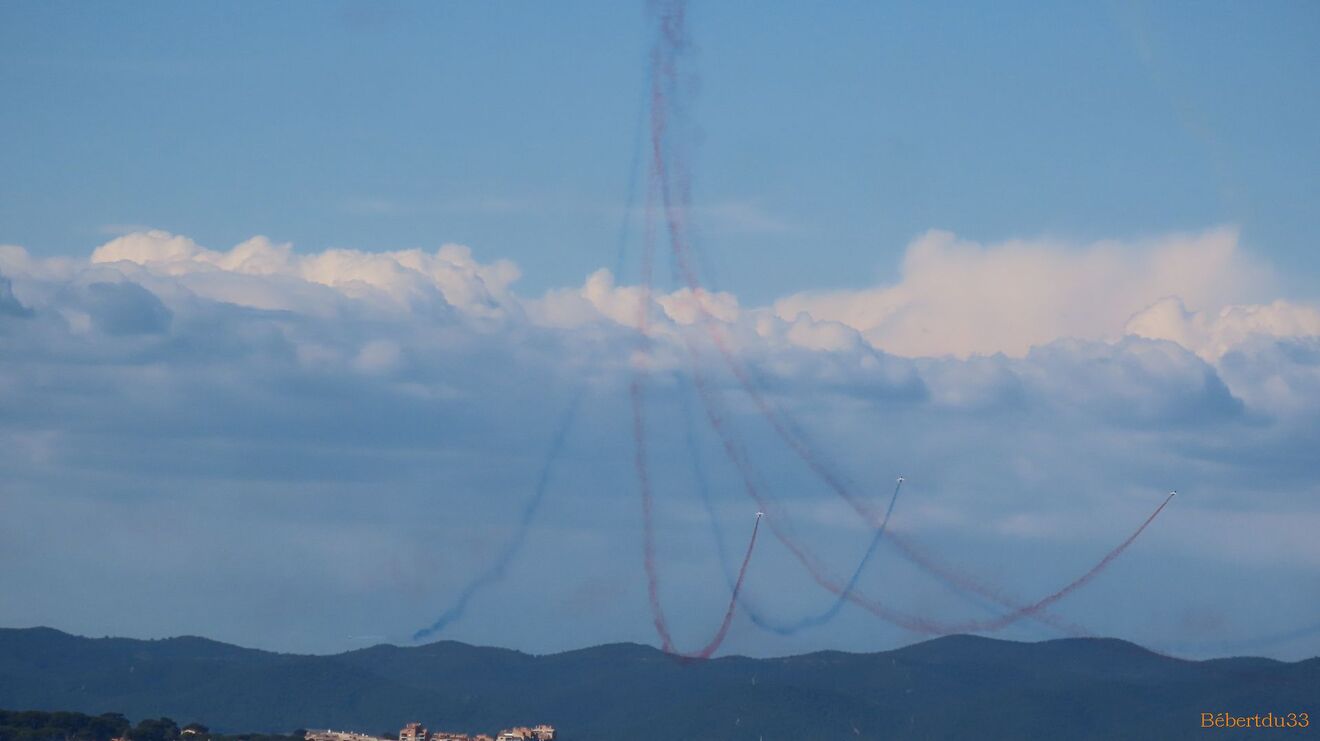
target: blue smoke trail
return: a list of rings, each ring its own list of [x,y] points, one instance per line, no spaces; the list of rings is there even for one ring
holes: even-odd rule
[[[822,612],[804,617],[794,622],[786,623],[768,620],[764,616],[756,615],[749,611],[749,615],[757,626],[779,635],[793,635],[805,629],[826,624],[836,617],[856,587],[863,571],[873,556],[882,539],[901,490],[902,477],[897,482],[881,524],[877,528],[865,552],[849,579],[832,604]]]
[[[548,490],[554,465],[558,460],[576,418],[587,388],[584,384],[575,392],[556,425],[532,495],[523,508],[515,531],[491,565],[464,586],[453,603],[429,626],[414,632],[412,641],[419,641],[438,633],[465,614],[470,602],[480,591],[504,578],[508,567],[521,549],[522,545]],[[646,99],[643,95],[636,121],[626,202],[617,238],[614,272],[616,279],[621,273],[625,264],[632,212],[635,206],[638,174],[640,168],[646,107]]]
[[[680,406],[684,423],[686,445],[693,472],[694,483],[706,513],[713,538],[717,546],[718,557],[731,592],[736,582],[730,553],[714,509],[708,480],[696,441],[695,428],[692,418],[689,385],[682,374],[675,374],[681,385],[679,390]],[[751,608],[744,603],[743,608],[750,616]]]
[[[826,624],[837,615],[857,585],[863,570],[874,554],[883,536],[897,501],[903,479],[899,477],[885,513],[880,525],[876,530],[865,553],[843,589],[837,596],[835,601],[828,609],[814,616],[808,616],[791,625],[771,628],[780,635],[790,635],[806,628]]]
[[[418,641],[437,633],[464,615],[471,600],[480,590],[504,578],[508,567],[521,548],[527,531],[531,525],[542,503],[550,481],[552,469],[560,454],[579,409],[586,390],[585,385],[575,393],[561,417],[539,474],[533,495],[524,506],[514,535],[490,567],[469,582],[461,591],[455,602],[440,615],[431,625],[414,633],[411,639]]]

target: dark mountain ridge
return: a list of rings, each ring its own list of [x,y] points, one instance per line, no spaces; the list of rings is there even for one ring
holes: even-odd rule
[[[828,651],[766,660],[734,656],[695,662],[681,661],[647,645],[613,644],[541,656],[445,641],[410,648],[384,644],[334,655],[277,654],[194,637],[147,640],[78,637],[47,628],[0,629],[0,708],[91,712],[121,712],[131,718],[168,716],[180,722],[199,721],[218,731],[287,731],[299,727],[331,727],[377,733],[416,719],[446,730],[489,731],[517,724],[547,722],[560,727],[566,741],[675,739],[1008,738],[1190,738],[1202,736],[1201,712],[1243,715],[1315,712],[1320,692],[1320,658],[1296,662],[1243,658],[1190,661],[1164,656],[1117,639],[1065,639],[1026,644],[972,636],[948,636],[886,652],[861,654]]]

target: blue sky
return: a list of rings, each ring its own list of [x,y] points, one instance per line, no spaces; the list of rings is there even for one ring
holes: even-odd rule
[[[1130,550],[1088,588],[997,635],[1047,639],[1064,623],[1198,656],[1245,650],[1289,659],[1317,654],[1314,607],[1319,599],[1320,259],[1314,251],[1320,12],[1314,4],[1117,3],[1083,6],[694,3],[677,109],[694,186],[690,221],[709,295],[671,286],[664,260],[650,304],[637,281],[643,210],[651,21],[641,4],[140,3],[129,6],[10,2],[0,8],[0,465],[1,623],[145,637],[193,633],[278,650],[331,651],[408,637],[438,615],[519,536],[524,548],[440,637],[546,652],[612,640],[654,641],[643,580],[628,387],[644,376],[662,591],[683,645],[702,643],[729,596],[710,522],[736,552],[756,508],[690,387],[699,374],[776,512],[834,574],[846,579],[872,535],[774,432],[721,356],[727,350],[841,476],[880,501],[900,473],[909,478],[888,531],[1020,604],[1063,586],[1131,533],[1172,488],[1183,492]],[[824,648],[872,651],[927,637],[847,606],[830,624],[785,639],[738,617],[725,650],[766,656]],[[945,625],[985,616],[983,605],[948,590],[883,543],[860,588]],[[830,606],[781,541],[764,536],[749,574],[748,604],[787,623]],[[582,399],[529,530],[518,528],[567,404]],[[638,349],[638,307],[651,307],[651,345]],[[1268,608],[1225,594],[1268,594]],[[622,224],[627,261],[613,273]],[[713,518],[696,495],[705,474]]]
[[[714,211],[703,231],[718,247],[719,278],[741,294],[762,301],[805,286],[858,286],[893,275],[906,241],[929,228],[944,228],[982,240],[1048,234],[1088,241],[1236,223],[1249,244],[1290,276],[1290,293],[1312,294],[1320,262],[1311,246],[1320,160],[1314,123],[1320,115],[1318,9],[1300,1],[1253,8],[1234,3],[1064,5],[1047,9],[1017,5],[720,3],[694,7],[697,202]],[[563,285],[606,263],[624,198],[641,105],[647,38],[644,12],[630,3],[482,4],[439,3],[137,4],[125,9],[56,2],[5,4],[0,86],[11,112],[0,122],[6,178],[0,193],[0,238],[43,253],[82,254],[117,226],[152,226],[189,234],[205,244],[231,245],[257,232],[308,250],[337,246],[391,250],[453,240],[524,265],[528,291]]]

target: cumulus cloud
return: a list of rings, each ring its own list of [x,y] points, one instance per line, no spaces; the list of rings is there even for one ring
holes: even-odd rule
[[[417,250],[375,253],[338,248],[311,255],[296,255],[289,244],[276,244],[258,236],[223,252],[201,248],[189,238],[155,230],[125,235],[98,247],[91,255],[91,264],[132,263],[155,274],[173,277],[199,295],[257,308],[294,308],[280,303],[278,296],[289,286],[278,279],[290,279],[332,288],[350,298],[408,306],[431,305],[437,294],[445,303],[473,316],[494,317],[517,305],[508,289],[520,274],[509,260],[479,265],[466,246],[447,244],[432,252]],[[235,280],[233,276],[276,279],[272,281]],[[267,290],[274,283],[276,291]]]
[[[1235,231],[1222,229],[1127,244],[1064,245],[1042,240],[979,245],[934,231],[911,245],[899,284],[862,291],[797,294],[767,306],[745,305],[732,293],[647,292],[604,270],[540,296],[519,295],[515,264],[481,260],[463,245],[380,253],[340,248],[307,254],[258,236],[225,250],[161,231],[131,232],[97,247],[87,259],[35,257],[20,247],[0,246],[0,459],[8,475],[0,543],[24,543],[0,560],[0,577],[23,594],[0,607],[4,622],[49,622],[66,607],[43,596],[42,580],[61,578],[113,602],[107,583],[142,600],[196,583],[221,592],[236,579],[257,585],[251,600],[237,594],[224,621],[198,607],[176,626],[157,614],[161,632],[203,632],[249,642],[298,635],[300,614],[267,615],[262,594],[406,605],[401,611],[351,610],[329,619],[327,631],[408,633],[506,538],[565,405],[585,384],[589,392],[555,477],[558,487],[531,537],[543,556],[513,570],[509,588],[562,607],[517,627],[535,649],[563,646],[561,624],[592,625],[592,640],[647,640],[633,562],[619,558],[638,538],[627,389],[638,366],[653,370],[644,387],[657,481],[661,551],[681,588],[710,570],[688,463],[698,449],[721,511],[745,525],[740,480],[680,376],[699,372],[716,395],[716,417],[738,436],[771,498],[796,516],[833,564],[848,564],[868,534],[778,439],[741,386],[749,382],[864,491],[884,491],[902,471],[918,493],[895,525],[964,563],[999,563],[1018,538],[1055,551],[1022,552],[1022,561],[1045,582],[1015,585],[1028,593],[1070,576],[1072,549],[1102,549],[1147,512],[1152,492],[1173,488],[1196,493],[1197,526],[1228,533],[1232,512],[1250,508],[1262,523],[1314,509],[1320,424],[1320,312],[1306,304],[1273,301],[1271,273],[1239,248]],[[144,526],[168,543],[207,542],[220,557],[185,561],[148,585],[129,578],[153,558],[140,548],[96,548],[97,528],[64,538],[63,514],[73,510],[112,529]],[[585,573],[620,593],[618,613],[582,615],[546,591],[566,574]],[[776,578],[768,605],[791,613],[812,607],[810,586],[771,544],[759,555]],[[1313,541],[1289,537],[1245,561],[1274,564],[1282,579],[1318,558]],[[1217,548],[1185,529],[1152,547],[1187,557]],[[507,643],[498,621],[477,621],[459,638]],[[782,652],[784,645],[745,637],[741,650]],[[329,632],[301,639],[307,649],[338,648]],[[895,573],[912,599],[940,599]],[[638,342],[637,321],[646,308],[650,343]],[[76,617],[103,633],[102,616]]]
[[[1225,305],[1217,311],[1189,311],[1180,297],[1172,296],[1161,300],[1134,316],[1125,326],[1127,334],[1172,341],[1211,361],[1217,360],[1234,348],[1242,345],[1255,337],[1271,339],[1320,336],[1320,309],[1279,300],[1266,305]]]
[[[1241,251],[1236,229],[1222,228],[1196,234],[1176,235],[1129,244],[1108,241],[1079,246],[1050,240],[1016,240],[987,245],[961,240],[949,232],[931,231],[914,241],[907,250],[900,283],[863,290],[801,293],[774,302],[775,314],[789,321],[802,313],[816,320],[835,321],[855,329],[877,348],[903,356],[1006,354],[1020,357],[1033,346],[1064,337],[1099,339],[1120,337],[1129,318],[1165,297],[1176,296],[1192,307],[1217,309],[1224,304],[1258,299],[1272,289],[1269,271]]]

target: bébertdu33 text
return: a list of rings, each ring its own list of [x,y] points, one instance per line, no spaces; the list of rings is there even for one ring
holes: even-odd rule
[[[1236,715],[1225,712],[1202,712],[1201,717],[1201,728],[1309,728],[1309,712],[1296,712],[1277,715],[1273,713],[1246,715]]]

